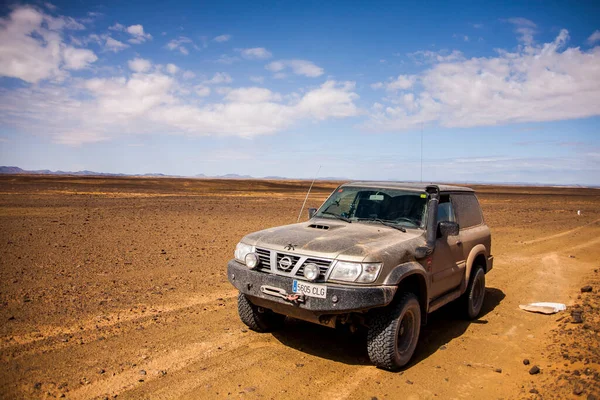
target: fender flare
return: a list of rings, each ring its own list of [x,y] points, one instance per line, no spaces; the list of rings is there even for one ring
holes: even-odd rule
[[[383,284],[386,285],[398,285],[406,278],[413,275],[419,275],[424,283],[424,293],[422,293],[419,299],[425,318],[429,308],[429,288],[430,284],[428,274],[425,268],[419,263],[415,261],[409,261],[411,262],[404,263],[397,266],[387,275]]]
[[[468,284],[471,272],[475,258],[480,255],[486,256],[486,247],[482,244],[478,244],[472,248],[468,256],[466,261],[465,276],[463,281],[461,285],[461,291],[464,292]],[[482,266],[487,270],[487,265]]]

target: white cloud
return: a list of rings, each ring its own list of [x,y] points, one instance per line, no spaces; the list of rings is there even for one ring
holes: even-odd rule
[[[82,25],[68,17],[52,17],[30,7],[21,7],[13,10],[8,17],[0,18],[0,76],[14,77],[28,82],[35,83],[44,79],[63,79],[69,74],[64,70],[78,70],[87,67],[98,59],[91,50],[76,48],[65,43],[62,34],[66,30],[81,29]]]
[[[600,41],[600,30],[597,30],[594,32],[588,37],[587,42],[590,45],[592,45],[597,42]]]
[[[422,123],[439,125],[445,127],[467,127],[496,125],[519,122],[550,121],[588,117],[600,114],[600,46],[586,52],[577,47],[565,48],[569,33],[563,29],[552,43],[520,47],[513,54],[502,50],[494,57],[484,57],[442,62],[433,65],[415,78],[420,85],[410,86],[412,97],[406,97],[406,91],[397,97],[388,97],[372,108],[368,126],[373,129],[386,130],[412,129],[420,127]]]
[[[126,32],[127,32],[133,37],[127,41],[134,44],[140,44],[148,40],[152,39],[152,37],[149,33],[145,33],[142,25],[138,24],[136,25],[132,25],[126,28]]]
[[[198,48],[190,38],[183,36],[181,36],[176,39],[172,39],[166,46],[169,50],[178,51],[184,55],[188,55],[189,51],[186,46],[188,45],[198,49]]]
[[[208,87],[200,85],[199,85],[194,88],[195,90],[195,92],[198,96],[203,97],[209,96],[211,92],[211,89]]]
[[[125,31],[125,26],[119,23],[115,23],[115,24],[111,26],[108,28],[109,30],[118,31]]]
[[[229,74],[222,72],[218,72],[214,74],[214,76],[209,80],[207,80],[203,83],[208,84],[224,84],[231,83],[233,80]]]
[[[411,53],[407,53],[408,57],[414,61],[418,65],[433,63],[448,62],[464,59],[463,53],[457,50],[450,51],[445,49],[438,51],[424,50],[426,51],[418,51]]]
[[[525,18],[519,17],[510,18],[506,21],[515,26],[515,32],[520,34],[519,40],[528,46],[533,45],[533,36],[536,32],[537,25],[533,22]]]
[[[252,82],[260,84],[264,83],[264,77],[262,76],[250,76],[249,78]]]
[[[152,63],[148,60],[140,58],[135,58],[135,59],[128,61],[128,65],[131,70],[135,72],[146,72],[150,70],[152,66]]]
[[[254,87],[246,87],[244,88],[239,88],[229,91],[225,97],[226,100],[230,102],[249,103],[261,103],[275,101],[281,101],[282,98],[280,94],[274,93],[266,88]]]
[[[196,76],[194,72],[187,70],[189,71],[185,71],[182,75],[183,79],[191,79],[195,77]]]
[[[271,57],[272,57],[272,53],[265,49],[265,48],[260,47],[258,48],[253,48],[241,49],[240,52],[241,56],[246,59],[252,60],[256,60],[267,59]]]
[[[265,67],[268,70],[275,73],[280,72],[287,68],[290,68],[294,74],[301,75],[309,77],[316,77],[320,76],[325,72],[322,68],[309,61],[305,60],[299,60],[295,59],[293,60],[281,60],[272,62]]]
[[[120,135],[143,134],[180,134],[202,136],[210,135],[251,137],[258,135],[272,134],[285,130],[301,120],[318,120],[349,117],[358,115],[359,111],[354,103],[357,98],[353,83],[328,81],[319,87],[305,92],[303,96],[293,93],[284,97],[263,88],[219,88],[218,92],[226,96],[225,102],[199,104],[179,95],[182,84],[171,76],[158,72],[135,72],[129,77],[95,78],[70,85],[41,84],[23,88],[5,89],[0,98],[0,125],[11,125],[15,129],[50,136],[55,142],[72,145],[112,139]],[[206,97],[212,90],[198,85],[194,90],[197,96]]]
[[[177,73],[179,70],[179,68],[174,64],[170,63],[166,65],[166,69],[168,73],[172,75]]]
[[[113,37],[107,36],[106,39],[104,49],[116,53],[125,49],[129,47],[130,46],[117,40],[112,38]]]
[[[79,70],[85,68],[90,64],[97,60],[97,56],[90,50],[86,49],[82,49],[71,47],[67,47],[63,49],[64,69],[75,70]]]
[[[222,35],[216,36],[213,40],[220,43],[229,41],[232,37],[233,36],[228,34],[224,34]]]
[[[415,83],[417,78],[413,75],[400,75],[396,78],[391,78],[386,82],[380,82],[370,85],[374,89],[379,89],[384,88],[388,91],[393,91],[406,90],[411,88]]]

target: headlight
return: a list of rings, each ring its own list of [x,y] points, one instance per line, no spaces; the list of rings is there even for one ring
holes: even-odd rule
[[[235,259],[239,262],[243,264],[245,264],[246,260],[245,259],[247,254],[253,252],[253,246],[241,242],[237,244],[234,255],[235,255]]]
[[[358,263],[341,261],[337,261],[331,274],[328,280],[334,280],[351,282],[370,283],[374,282],[378,277],[382,264],[380,263]]]
[[[246,266],[250,269],[253,269],[257,267],[260,262],[260,260],[257,254],[255,253],[247,253],[245,257],[245,262]]]
[[[310,281],[316,281],[318,278],[320,273],[320,269],[317,265],[313,263],[308,263],[304,268],[304,277]]]
[[[377,278],[381,269],[382,263],[363,263],[362,265],[363,269],[362,273],[357,280],[357,282],[366,283],[370,283],[374,282]]]

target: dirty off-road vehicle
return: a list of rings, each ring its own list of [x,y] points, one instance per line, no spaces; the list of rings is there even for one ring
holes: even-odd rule
[[[341,324],[362,324],[368,328],[367,341],[368,353],[372,362],[379,367],[392,370],[405,366],[411,359],[417,344],[421,325],[426,323],[428,314],[454,300],[460,301],[467,318],[476,318],[481,311],[485,294],[485,274],[492,269],[491,236],[474,191],[468,188],[442,185],[382,182],[353,182],[338,187],[318,210],[309,209],[310,221],[273,228],[247,234],[235,248],[235,258],[228,263],[228,279],[239,290],[238,309],[241,320],[252,330],[263,332],[279,329],[287,316],[331,327]]]

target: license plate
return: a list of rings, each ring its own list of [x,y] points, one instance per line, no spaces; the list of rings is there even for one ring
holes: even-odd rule
[[[323,285],[318,285],[296,280],[294,280],[292,289],[293,293],[300,293],[310,297],[322,298],[326,298],[327,291],[327,287]]]

